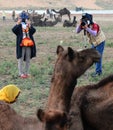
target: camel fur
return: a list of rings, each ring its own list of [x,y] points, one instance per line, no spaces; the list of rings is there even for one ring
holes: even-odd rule
[[[70,125],[69,130],[113,130],[113,75],[111,75],[99,81],[98,83],[84,86],[79,87],[75,88],[74,92],[72,96],[71,105],[69,114],[70,120],[69,127]]]

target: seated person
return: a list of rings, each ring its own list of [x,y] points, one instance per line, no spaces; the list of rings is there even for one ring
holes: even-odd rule
[[[10,84],[11,85],[4,86],[0,91],[0,101],[3,101],[10,104],[16,102],[17,99],[21,91],[16,85]]]

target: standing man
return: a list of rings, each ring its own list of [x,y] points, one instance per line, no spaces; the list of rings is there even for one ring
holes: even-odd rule
[[[6,19],[6,13],[3,9],[2,13],[2,17],[4,22]]]
[[[33,35],[36,31],[36,30],[31,24],[29,19],[26,19],[26,15],[24,18],[23,16],[19,18],[16,24],[12,29],[13,32],[16,36],[16,56],[18,60],[18,64],[19,76],[22,78],[28,78],[30,76],[29,71],[30,63],[30,59],[36,56],[36,47],[35,42],[33,36]],[[25,68],[24,65],[24,61],[25,63]]]
[[[12,13],[12,20],[15,20],[15,10],[13,10]]]
[[[92,77],[99,76],[102,74],[102,59],[105,43],[105,39],[106,39],[104,34],[100,27],[97,23],[93,22],[93,16],[90,14],[86,13],[82,15],[82,19],[80,20],[80,24],[77,26],[76,31],[78,33],[80,33],[83,29],[84,31],[84,32],[87,36],[89,38],[89,42],[92,46],[92,48],[94,48],[101,54],[101,58],[99,62],[95,63],[95,71],[92,75]]]

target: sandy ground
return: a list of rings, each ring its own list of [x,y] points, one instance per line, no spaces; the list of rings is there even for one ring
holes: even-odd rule
[[[20,8],[18,7],[25,8],[23,7],[27,8],[25,7],[30,8],[34,7],[41,8],[47,8],[47,7],[51,8],[55,7],[59,8],[58,7],[60,8],[64,6],[65,7],[70,7],[68,8],[75,7],[81,7],[91,9],[101,9],[101,7],[100,7],[95,4],[96,0],[69,0],[71,1],[65,0],[18,0],[20,1],[14,0],[9,0],[5,2],[3,1],[5,0],[0,0],[0,7],[3,8]]]
[[[74,4],[79,7],[87,8],[92,9],[103,9],[95,4],[96,0],[71,0],[73,2],[74,1]]]

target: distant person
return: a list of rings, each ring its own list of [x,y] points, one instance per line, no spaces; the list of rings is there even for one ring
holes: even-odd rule
[[[84,34],[86,34],[86,35],[89,39],[89,43],[91,44],[92,48],[94,48],[101,54],[101,58],[100,61],[95,64],[95,71],[92,75],[92,77],[99,76],[102,74],[102,59],[105,43],[105,39],[106,39],[104,34],[101,28],[98,24],[93,21],[93,16],[90,14],[87,13],[83,14],[81,19],[80,20],[80,24],[77,26],[76,31],[78,33],[79,33],[83,30],[84,30]]]
[[[6,12],[4,11],[2,11],[2,18],[4,22],[6,19]]]
[[[15,10],[13,10],[12,13],[12,19],[15,20]]]
[[[47,15],[48,14],[50,14],[50,12],[48,8],[46,10]]]
[[[11,84],[10,85],[4,86],[0,91],[0,101],[2,101],[10,104],[16,102],[17,99],[20,94],[21,90],[15,85]]]
[[[35,42],[33,36],[33,35],[36,31],[36,29],[31,25],[30,20],[26,19],[25,18],[27,17],[23,17],[23,14],[22,17],[19,18],[16,24],[12,29],[13,32],[16,36],[16,56],[18,60],[18,67],[19,73],[19,77],[23,78],[27,78],[31,75],[29,73],[30,63],[30,59],[36,56],[36,47]],[[24,63],[25,61],[25,65],[24,67]]]
[[[53,18],[53,15],[51,10],[47,8],[46,10],[47,18]]]

